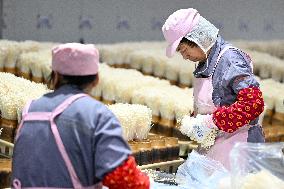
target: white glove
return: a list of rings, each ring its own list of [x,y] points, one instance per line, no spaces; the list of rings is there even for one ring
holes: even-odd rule
[[[181,122],[181,125],[180,130],[183,134],[189,136],[192,140],[196,141],[201,144],[202,147],[209,147],[214,144],[217,133],[218,128],[214,123],[212,119],[212,115],[202,115],[198,114],[196,117],[184,116]]]

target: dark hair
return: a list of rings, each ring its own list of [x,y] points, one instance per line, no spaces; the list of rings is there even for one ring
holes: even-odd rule
[[[181,43],[185,43],[191,47],[197,47],[198,46],[195,42],[191,41],[184,37],[183,37],[181,41],[179,42]]]
[[[68,84],[75,85],[79,87],[80,89],[84,89],[87,85],[91,83],[97,79],[97,74],[93,75],[78,76],[74,76],[64,75],[59,74],[59,81],[57,85],[53,87],[56,89],[63,85]],[[47,84],[50,88],[53,78],[54,80],[55,73],[53,70],[52,72],[47,80]]]

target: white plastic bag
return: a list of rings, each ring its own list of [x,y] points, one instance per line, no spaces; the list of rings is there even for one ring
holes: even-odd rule
[[[220,180],[229,177],[229,173],[228,172],[220,162],[214,160],[201,155],[195,151],[192,151],[189,155],[188,159],[180,166],[179,167],[176,176],[176,180],[180,187],[186,188],[189,189],[217,189],[219,185]]]
[[[283,155],[284,143],[237,143],[233,148],[230,154],[231,172],[232,183],[233,189],[280,189],[284,189],[284,157]]]

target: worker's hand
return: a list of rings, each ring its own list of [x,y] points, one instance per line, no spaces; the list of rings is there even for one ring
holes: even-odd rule
[[[210,140],[215,140],[215,138],[217,134],[218,127],[214,124],[212,119],[212,115],[201,115],[199,114],[195,117],[185,116],[182,120],[181,122],[180,131],[184,134],[191,138],[193,140],[199,142],[197,143],[205,144],[209,142],[211,145]]]

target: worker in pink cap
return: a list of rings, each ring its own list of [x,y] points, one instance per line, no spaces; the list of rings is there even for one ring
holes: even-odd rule
[[[194,115],[190,118],[189,125],[181,125],[180,130],[182,133],[197,141],[205,141],[214,128],[218,133],[214,145],[205,149],[199,148],[199,152],[221,162],[228,169],[230,169],[229,160],[229,154],[234,144],[238,142],[264,142],[264,138],[261,125],[258,118],[264,109],[264,103],[262,93],[259,88],[259,84],[254,76],[250,57],[245,53],[224,40],[219,34],[219,30],[207,20],[200,15],[198,11],[192,8],[178,10],[168,17],[162,28],[163,34],[168,44],[166,51],[167,57],[172,57],[175,52],[179,52],[185,59],[198,63],[194,73]]]
[[[94,45],[88,44],[88,45],[73,43],[59,45],[52,49],[52,72],[51,79],[49,84],[55,91],[47,94],[42,97],[27,104],[23,110],[22,115],[22,119],[17,132],[13,157],[12,174],[12,187],[17,189],[20,188],[102,188],[103,185],[111,189],[115,188],[132,189],[145,189],[149,188],[149,178],[142,173],[136,166],[135,159],[131,155],[131,151],[127,143],[123,138],[120,123],[109,109],[104,105],[87,95],[88,91],[98,83],[99,57],[98,51]]]

